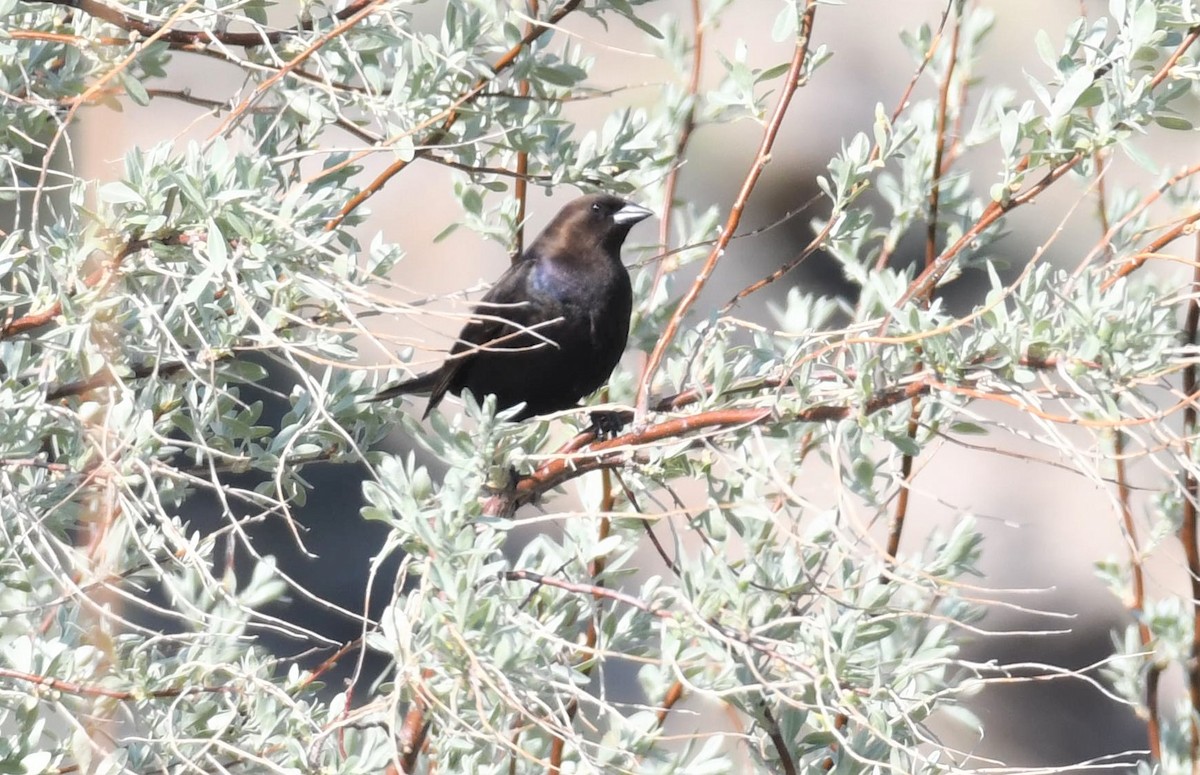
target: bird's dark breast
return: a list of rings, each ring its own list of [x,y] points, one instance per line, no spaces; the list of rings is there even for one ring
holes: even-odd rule
[[[479,400],[488,393],[496,394],[498,408],[504,409],[524,401],[526,406],[517,419],[568,409],[604,384],[621,358],[626,345],[632,305],[628,276],[611,278],[618,286],[614,289],[591,288],[587,299],[558,298],[537,300],[547,319],[561,319],[536,328],[544,339],[525,332],[495,346],[494,351],[479,352],[471,361],[454,392],[466,386]],[[518,330],[514,327],[499,336]],[[596,299],[608,299],[599,305]]]

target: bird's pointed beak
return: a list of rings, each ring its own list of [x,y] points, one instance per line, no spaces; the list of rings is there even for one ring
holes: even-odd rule
[[[633,225],[653,215],[652,211],[648,209],[632,203],[627,203],[612,216],[615,223],[619,225]]]

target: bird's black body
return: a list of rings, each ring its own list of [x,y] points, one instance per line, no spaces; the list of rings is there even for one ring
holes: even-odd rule
[[[450,359],[434,371],[383,390],[372,400],[383,400],[406,393],[431,393],[426,416],[448,392],[458,395],[465,387],[480,400],[494,393],[499,410],[525,403],[516,420],[569,408],[604,384],[617,364],[626,346],[632,305],[630,277],[621,262],[620,249],[631,227],[650,215],[649,211],[613,196],[591,194],[569,203],[480,301],[452,349]]]

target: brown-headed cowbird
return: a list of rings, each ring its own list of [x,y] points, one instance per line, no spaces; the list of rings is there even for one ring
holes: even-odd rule
[[[496,396],[498,410],[525,403],[516,420],[569,408],[604,384],[617,364],[627,343],[633,295],[629,276],[621,262],[620,249],[631,227],[651,215],[651,211],[611,195],[588,195],[567,204],[473,309],[473,316],[460,333],[449,358],[436,370],[382,390],[371,400],[385,400],[402,394],[430,393],[426,417],[448,392],[458,395],[465,387],[481,402],[488,393]]]

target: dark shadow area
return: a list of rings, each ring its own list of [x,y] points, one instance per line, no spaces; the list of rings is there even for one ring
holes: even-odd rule
[[[362,624],[332,607],[363,614],[375,620],[392,597],[395,576],[401,557],[395,554],[381,564],[368,599],[367,583],[374,556],[383,546],[390,529],[384,524],[362,519],[362,483],[367,473],[362,465],[324,463],[305,466],[300,474],[309,485],[306,504],[292,510],[302,543],[314,557],[307,556],[282,516],[246,524],[244,534],[257,553],[275,558],[279,570],[306,590],[312,597],[290,589],[284,598],[262,607],[262,613],[297,625],[340,643],[348,643],[362,636]],[[285,371],[264,359],[258,361],[270,374],[263,389],[243,385],[239,391],[246,402],[263,401],[265,406],[259,423],[277,429],[288,408],[285,398],[293,381]],[[332,656],[337,649],[293,638],[269,628],[252,628],[259,645],[283,659],[294,660],[304,669],[315,669]],[[189,530],[205,535],[227,526],[218,497],[207,491],[196,492],[179,510]],[[249,578],[256,561],[239,536],[223,539],[214,553],[214,575],[221,578],[231,560],[240,583]],[[331,693],[342,690],[355,669],[359,654],[357,647],[341,657],[320,679]],[[369,651],[365,654],[357,696],[390,666],[390,657]],[[250,489],[271,479],[267,473],[226,474],[222,481],[230,487]],[[249,511],[237,500],[228,502],[240,518]],[[152,595],[162,603],[162,589],[155,589]]]
[[[980,718],[987,735],[975,753],[1003,758],[1008,767],[1060,767],[1111,755],[1119,762],[1129,762],[1129,772],[1135,767],[1129,756],[1119,756],[1129,751],[1147,749],[1146,725],[1132,709],[1103,694],[1097,687],[1077,678],[1063,677],[1050,680],[1033,680],[991,684],[968,704]],[[1037,663],[1058,667],[1066,671],[1081,671],[1112,655],[1111,633],[1125,624],[1107,617],[1085,621],[1082,617],[1073,623],[1071,633],[976,641],[964,647],[961,658],[976,661],[994,661],[1000,664]],[[1004,630],[1041,629],[1046,621],[1035,617],[1020,621],[1005,616]],[[1083,673],[1104,687],[1107,679],[1094,668]],[[1021,676],[1045,675],[1044,669],[1015,673]],[[1081,768],[1061,770],[1065,773],[1088,771]]]

